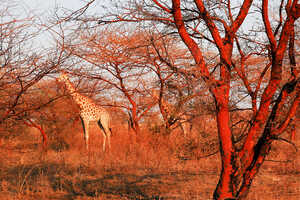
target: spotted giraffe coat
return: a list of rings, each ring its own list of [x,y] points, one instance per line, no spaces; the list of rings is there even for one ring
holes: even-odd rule
[[[89,136],[88,131],[89,122],[93,121],[97,121],[99,126],[103,132],[104,139],[103,146],[103,150],[105,150],[105,143],[106,137],[108,137],[108,141],[110,146],[111,124],[111,120],[110,115],[105,109],[98,105],[91,99],[78,93],[66,74],[62,74],[59,79],[59,80],[64,82],[65,83],[68,90],[74,101],[79,105],[80,109],[80,115],[82,120],[84,132],[84,134],[86,142],[86,146],[88,149],[88,140]]]

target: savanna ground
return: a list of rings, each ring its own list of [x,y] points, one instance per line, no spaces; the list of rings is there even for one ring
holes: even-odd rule
[[[2,137],[0,148],[0,199],[46,199],[98,199],[162,199],[166,200],[177,199],[193,199],[202,200],[211,199],[218,180],[220,169],[219,153],[206,157],[204,156],[216,151],[216,138],[205,138],[193,132],[187,138],[183,137],[179,130],[175,130],[170,136],[163,136],[147,129],[142,130],[141,134],[137,138],[124,127],[113,127],[111,150],[103,154],[102,149],[102,134],[99,136],[97,126],[92,126],[89,153],[85,149],[83,137],[79,122],[73,129],[63,131],[58,137],[48,132],[49,142],[46,152],[42,151],[41,139],[39,133],[31,129],[26,131],[22,130],[13,137]],[[295,152],[292,146],[281,141],[276,141],[273,146],[272,153],[264,164],[253,183],[248,199],[255,200],[269,199],[276,200],[286,199],[293,200],[300,199],[300,163],[299,152]],[[296,144],[299,149],[300,143],[299,133],[296,133]]]

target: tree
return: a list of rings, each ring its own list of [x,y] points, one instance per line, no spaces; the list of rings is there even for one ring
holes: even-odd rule
[[[82,16],[76,12],[74,17],[78,21],[97,21],[100,26],[118,22],[133,23],[140,22],[141,27],[152,27],[152,21],[161,22],[160,30],[166,35],[171,34],[178,35],[191,53],[194,61],[194,68],[189,70],[196,78],[205,82],[215,102],[219,141],[219,145],[222,163],[222,169],[218,183],[214,193],[214,199],[242,199],[246,197],[249,191],[252,181],[259,170],[261,165],[270,151],[271,144],[283,133],[297,113],[300,97],[299,70],[296,65],[294,40],[296,34],[295,30],[297,24],[296,20],[300,17],[300,6],[297,0],[281,1],[278,5],[274,3],[276,13],[272,14],[279,16],[279,22],[269,17],[269,5],[268,0],[263,0],[262,3],[251,0],[244,0],[240,4],[229,1],[209,1],[205,3],[201,0],[188,1],[174,0],[168,2],[156,0],[139,1],[117,2],[118,9],[98,17],[93,17]],[[233,93],[234,89],[233,84],[237,82],[237,77],[250,98],[250,113],[248,128],[244,130],[243,137],[236,141],[230,126],[230,105],[232,100],[240,98]],[[203,52],[208,50],[217,52],[217,56],[214,60],[214,67],[211,66]],[[261,66],[249,64],[249,57],[259,59],[263,58]],[[249,18],[255,22],[250,30],[246,28]],[[288,50],[290,66],[284,62],[285,54]],[[257,68],[257,74],[249,73],[253,67]],[[254,20],[258,15],[263,23]],[[279,116],[284,113],[285,118],[280,120]],[[249,102],[241,100],[246,106]],[[252,84],[250,80],[255,80]]]
[[[13,14],[14,5],[10,2],[3,2],[0,7],[1,14],[0,31],[0,100],[0,126],[4,131],[13,132],[14,127],[20,127],[20,124],[36,128],[39,130],[42,136],[44,146],[46,146],[47,138],[45,131],[40,123],[40,116],[36,114],[43,107],[54,101],[57,97],[43,101],[38,101],[34,98],[40,91],[35,87],[41,80],[54,72],[58,66],[60,64],[64,62],[67,56],[57,49],[43,49],[37,48],[33,44],[36,38],[39,34],[40,29],[35,26],[36,20],[35,16],[29,16],[21,17]]]

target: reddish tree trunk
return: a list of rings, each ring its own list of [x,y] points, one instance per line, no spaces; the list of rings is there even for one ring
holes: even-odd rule
[[[235,157],[235,152],[234,147],[232,141],[232,134],[230,128],[229,121],[230,123],[228,103],[229,99],[229,83],[213,91],[216,102],[217,114],[216,112],[217,118],[218,132],[220,144],[222,167],[221,173],[218,184],[214,193],[214,199],[223,199],[234,198],[235,194],[234,176],[233,175],[236,170],[235,161],[234,163]]]
[[[140,133],[140,129],[137,116],[137,108],[135,103],[131,105],[133,106],[131,110],[132,110],[132,120],[133,128],[136,134],[138,135]]]
[[[43,128],[39,125],[33,122],[32,120],[28,119],[27,118],[28,122],[27,121],[23,121],[25,125],[27,125],[29,127],[33,127],[39,130],[41,134],[43,142],[43,148],[45,149],[47,148],[47,144],[48,140],[47,136]]]

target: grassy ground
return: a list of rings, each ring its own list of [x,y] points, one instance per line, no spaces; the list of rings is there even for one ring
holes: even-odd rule
[[[215,150],[208,148],[209,144],[194,136],[185,139],[181,134],[176,132],[169,137],[160,136],[144,131],[137,139],[121,129],[116,129],[112,138],[111,151],[102,153],[102,135],[97,135],[96,130],[92,131],[89,152],[85,150],[81,133],[77,131],[64,132],[62,136],[58,139],[50,141],[47,152],[42,152],[38,133],[23,134],[11,139],[2,139],[0,146],[0,199],[20,199],[24,200],[41,199],[89,199],[93,200],[118,199],[159,199],[170,200],[189,199],[205,200],[210,199],[217,183],[220,169],[220,163],[218,154],[209,157],[201,158]],[[255,200],[277,200],[286,199],[293,200],[300,199],[300,164],[299,153],[295,153],[290,145],[279,142],[268,159],[273,161],[267,161],[254,181],[248,199]],[[289,162],[280,162],[289,160]],[[299,138],[299,134],[295,137]]]

